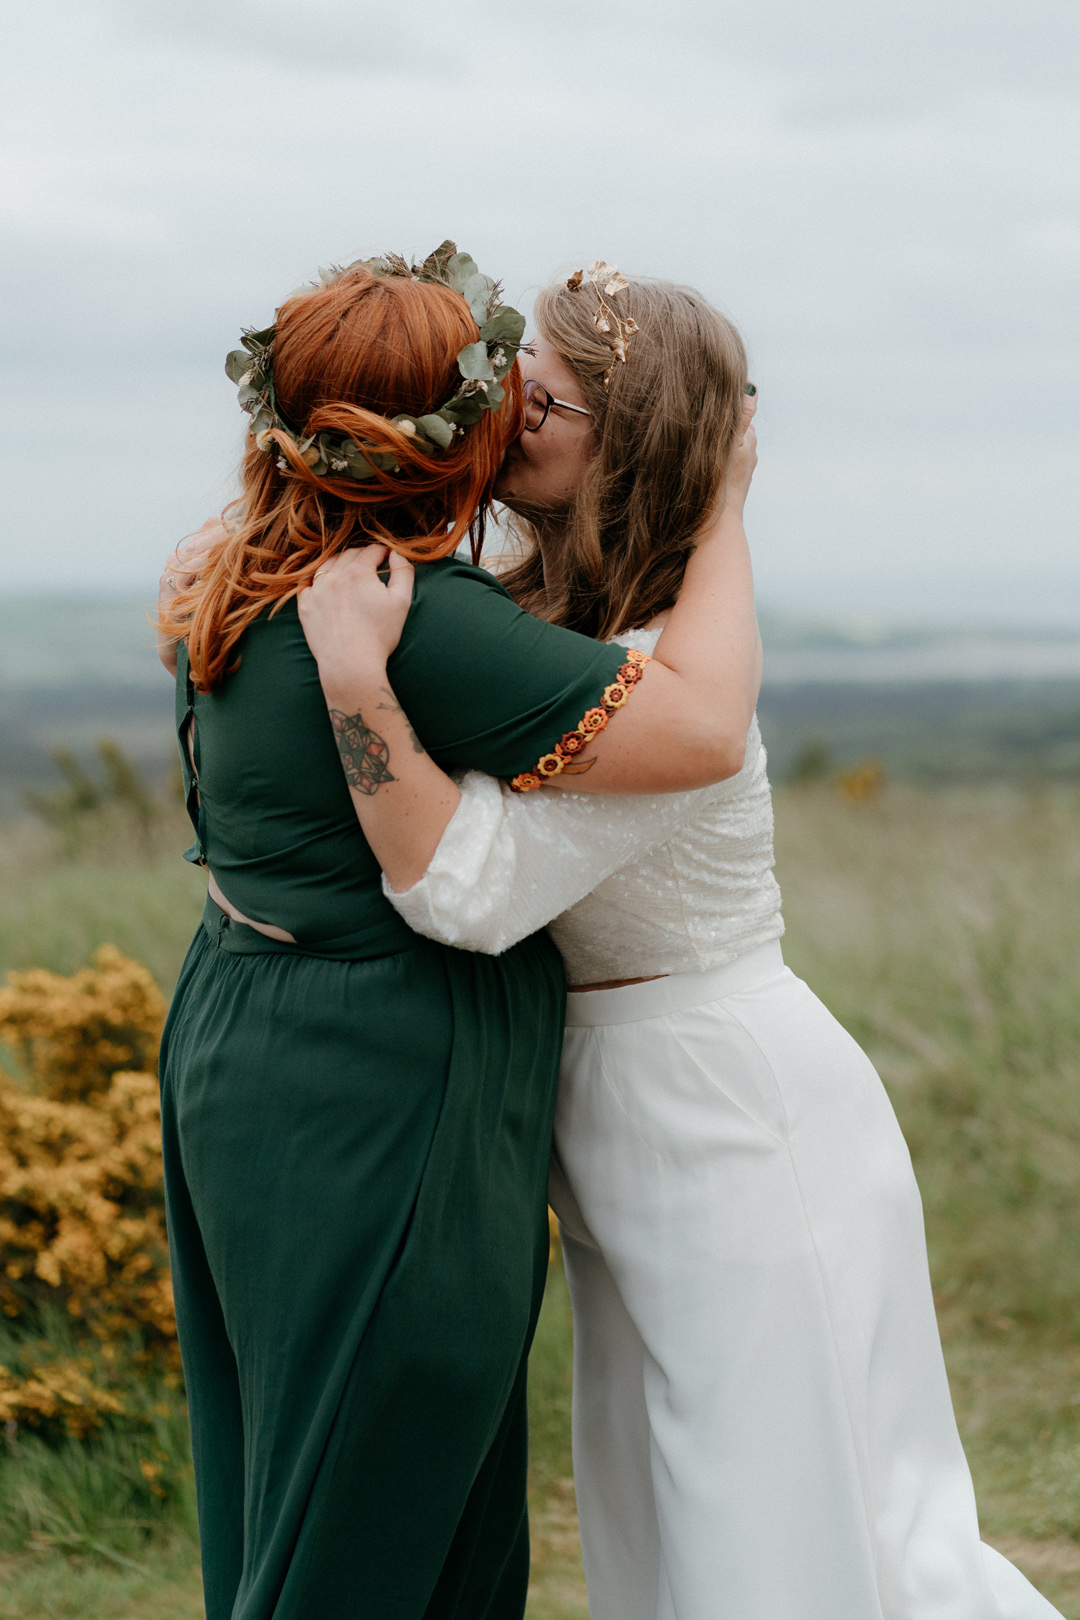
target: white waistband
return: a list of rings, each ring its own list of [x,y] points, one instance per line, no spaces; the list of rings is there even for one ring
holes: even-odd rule
[[[635,1022],[684,1010],[740,992],[776,977],[785,970],[781,947],[777,940],[754,949],[726,964],[699,972],[674,974],[623,987],[569,993],[567,999],[566,1026],[571,1027],[595,1026]]]

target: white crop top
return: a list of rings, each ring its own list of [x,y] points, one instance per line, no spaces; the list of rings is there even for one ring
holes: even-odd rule
[[[497,955],[546,924],[563,957],[570,985],[700,970],[724,964],[784,933],[779,890],[773,874],[773,817],[765,754],[755,716],[749,732],[744,767],[730,780],[692,792],[646,795],[584,795],[551,788],[520,795],[480,772],[466,772],[459,781],[462,797],[422,880],[404,893],[395,893],[383,879],[384,894],[415,932],[459,948]],[[636,631],[620,640],[651,654],[660,631]]]

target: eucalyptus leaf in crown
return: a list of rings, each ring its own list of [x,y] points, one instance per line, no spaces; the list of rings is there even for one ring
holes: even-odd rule
[[[473,259],[447,239],[418,266],[394,253],[319,270],[319,284],[327,284],[361,267],[380,276],[403,277],[445,286],[462,295],[479,329],[479,339],[465,346],[456,357],[461,381],[451,397],[434,412],[417,417],[399,413],[391,419],[392,425],[432,454],[448,448],[458,434],[481,419],[482,412],[500,407],[506,394],[503,383],[521,348],[525,324],[524,316],[501,300],[501,284],[480,272]],[[360,482],[374,477],[377,470],[393,472],[401,470],[394,456],[353,439],[322,433],[301,439],[279,414],[273,375],[273,348],[276,326],[243,331],[240,348],[229,353],[224,370],[238,388],[238,404],[252,416],[251,430],[259,449],[273,456],[279,448],[273,432],[287,434],[307,466],[318,476],[344,476]],[[288,461],[279,454],[278,466],[288,471]]]

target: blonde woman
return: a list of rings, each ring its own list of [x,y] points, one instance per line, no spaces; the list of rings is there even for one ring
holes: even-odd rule
[[[619,798],[570,792],[593,757],[572,738],[509,788],[473,771],[451,782],[425,754],[399,754],[398,780],[356,804],[391,902],[416,931],[449,945],[496,955],[548,924],[570,982],[550,1192],[561,1222],[575,1317],[574,1457],[592,1620],[1038,1620],[1056,1613],[1008,1561],[980,1542],[973,1490],[952,1412],[931,1297],[919,1195],[895,1114],[867,1057],[782,961],[780,895],[772,874],[772,807],[756,720],[737,777],[697,791]],[[722,525],[740,525],[755,452],[734,430],[747,373],[738,334],[696,294],[661,283],[630,283],[608,273],[546,289],[537,301],[535,354],[525,364],[526,424],[496,490],[521,515],[530,551],[502,580],[532,612],[645,653],[657,647],[698,533],[719,501]],[[300,608],[316,658],[341,673],[351,658],[349,624],[394,613],[370,563],[355,555],[324,570]],[[357,672],[356,705],[404,726],[387,675]]]

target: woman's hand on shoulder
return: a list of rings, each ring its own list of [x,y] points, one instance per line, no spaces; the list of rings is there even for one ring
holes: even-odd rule
[[[757,441],[753,420],[757,407],[757,394],[744,397],[741,435],[732,453],[721,497],[722,502],[721,511],[725,514],[741,517],[757,461]]]
[[[328,698],[345,698],[351,687],[365,683],[373,672],[382,672],[399,641],[412,603],[414,568],[406,558],[384,546],[374,544],[341,552],[318,568],[311,585],[298,593],[297,602],[300,620],[311,651],[319,667],[320,681]],[[385,583],[377,571],[386,564],[390,577]]]
[[[167,611],[174,596],[194,584],[212,552],[222,541],[228,538],[228,531],[218,515],[208,519],[195,534],[181,541],[168,558],[159,581],[158,611],[160,617]],[[157,636],[158,657],[169,672],[175,676],[177,665],[177,640],[158,629]]]

